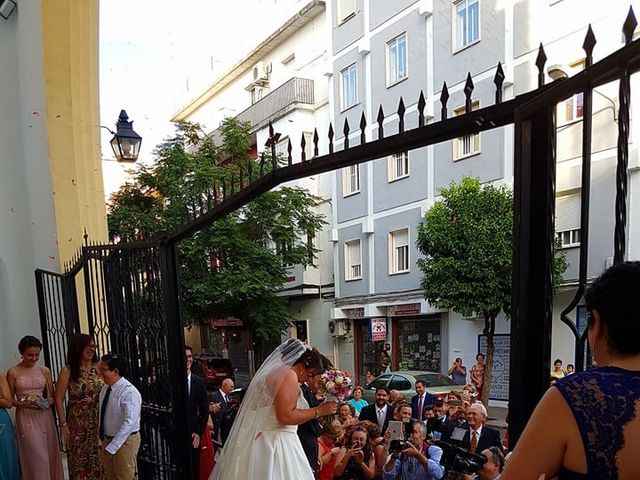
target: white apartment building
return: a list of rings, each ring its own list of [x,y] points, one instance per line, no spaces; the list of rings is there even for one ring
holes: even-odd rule
[[[286,157],[289,140],[293,148],[293,163],[301,160],[301,141],[304,135],[306,159],[312,158],[314,153],[313,136],[315,130],[327,132],[329,115],[328,80],[325,74],[330,68],[328,47],[330,40],[326,21],[325,2],[315,0],[294,3],[291,7],[290,16],[249,52],[241,57],[192,101],[183,106],[173,119],[200,123],[215,138],[220,136],[216,130],[224,118],[231,116],[251,123],[252,155],[256,158],[266,149],[265,144],[269,136],[269,121],[281,136],[276,146],[276,151]],[[319,251],[315,267],[292,266],[280,295],[287,298],[291,315],[293,319],[289,334],[307,341],[331,358],[335,358],[334,339],[325,334],[333,303],[333,258],[329,240],[330,228],[326,227],[312,240]],[[200,339],[187,332],[189,342],[213,353],[228,355],[239,369],[246,368],[251,374],[254,352],[246,353],[253,348],[253,336],[241,326],[233,326],[224,319],[216,319],[209,325],[200,325]],[[334,172],[303,179],[294,183],[322,200],[318,208],[327,220],[331,220],[331,188]],[[319,149],[327,151],[326,137],[319,141]]]

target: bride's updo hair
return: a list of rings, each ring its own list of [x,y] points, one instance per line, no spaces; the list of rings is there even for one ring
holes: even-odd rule
[[[320,373],[324,371],[323,365],[322,356],[317,349],[313,348],[307,348],[304,352],[299,359],[294,362],[294,365],[303,364],[305,368]]]
[[[298,339],[289,339],[286,343],[281,346],[281,355],[286,364],[288,359],[294,360],[291,365],[296,365],[303,364],[305,368],[321,373],[325,371],[325,361],[323,361],[323,357],[317,349],[308,347]],[[330,365],[331,363],[327,358],[326,361]]]

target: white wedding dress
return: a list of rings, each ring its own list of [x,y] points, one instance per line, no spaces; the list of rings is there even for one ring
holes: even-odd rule
[[[313,480],[314,476],[297,434],[297,425],[282,425],[277,420],[272,397],[265,385],[266,374],[260,375],[260,369],[252,381],[228,439],[216,464],[209,480]],[[309,405],[300,390],[297,402],[297,409],[308,409]],[[273,366],[268,359],[263,366],[268,374],[273,373]],[[279,363],[282,368],[281,356]]]

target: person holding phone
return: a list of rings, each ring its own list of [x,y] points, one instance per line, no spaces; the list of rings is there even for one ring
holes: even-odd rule
[[[339,480],[358,480],[371,479],[375,478],[376,472],[374,455],[369,446],[368,431],[363,427],[359,425],[352,430],[351,434],[346,443],[346,448],[343,448],[336,458],[336,466],[334,472],[334,479]]]
[[[448,375],[450,376],[452,380],[454,385],[465,385],[467,376],[467,368],[463,364],[462,358],[458,357],[454,361],[448,371]]]
[[[406,447],[400,451],[393,452],[383,468],[382,480],[393,480],[399,478],[406,480],[440,480],[444,475],[444,468],[439,464],[443,453],[442,449],[434,445],[429,445],[426,441],[426,426],[423,422],[412,420],[410,426],[409,441]],[[389,448],[388,444],[385,448]]]

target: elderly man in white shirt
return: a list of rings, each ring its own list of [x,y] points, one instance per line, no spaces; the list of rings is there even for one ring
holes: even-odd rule
[[[113,353],[102,356],[99,369],[105,383],[99,397],[100,413],[99,433],[102,444],[102,459],[107,480],[131,480],[135,478],[137,467],[137,455],[140,444],[140,433],[141,395],[137,389],[124,377],[128,363],[126,357]]]

